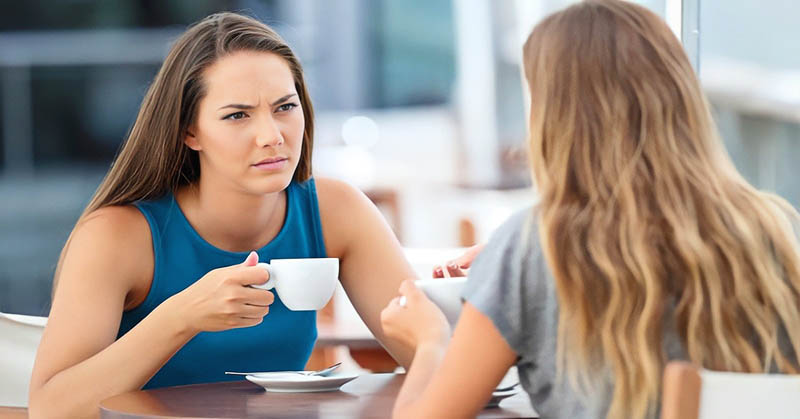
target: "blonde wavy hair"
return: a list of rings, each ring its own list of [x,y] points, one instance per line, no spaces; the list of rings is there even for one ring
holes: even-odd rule
[[[611,380],[613,387],[608,417],[642,418],[656,415],[666,357],[663,347],[664,325],[673,325],[691,361],[708,369],[745,372],[798,372],[797,355],[800,351],[800,257],[791,222],[798,214],[786,201],[753,188],[737,173],[719,138],[695,73],[677,38],[660,18],[641,6],[617,0],[589,0],[552,15],[535,27],[524,47],[524,66],[531,93],[530,153],[533,175],[540,197],[540,240],[556,282],[559,306],[557,355],[560,375],[565,372],[571,383],[584,394]],[[790,353],[779,347],[779,340],[790,343]]]

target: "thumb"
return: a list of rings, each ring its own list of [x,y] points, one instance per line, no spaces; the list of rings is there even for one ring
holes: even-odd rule
[[[409,279],[410,280],[404,280],[401,284],[399,288],[399,294],[408,298],[415,298],[416,295],[423,292],[418,288],[413,280]]]
[[[258,255],[255,251],[251,251],[250,253],[242,264],[244,266],[255,266],[258,262]]]

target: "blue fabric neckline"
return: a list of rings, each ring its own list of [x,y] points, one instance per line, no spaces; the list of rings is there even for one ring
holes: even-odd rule
[[[250,252],[249,251],[239,252],[228,251],[217,247],[207,241],[195,230],[186,217],[182,209],[175,198],[174,193],[170,193],[170,205],[178,214],[182,225],[190,234],[203,248],[227,257],[244,259]],[[294,221],[295,213],[292,206],[292,193],[294,189],[294,181],[286,189],[286,215],[282,226],[279,232],[272,240],[262,247],[258,249],[252,249],[260,254],[274,246],[287,234],[288,227]]]

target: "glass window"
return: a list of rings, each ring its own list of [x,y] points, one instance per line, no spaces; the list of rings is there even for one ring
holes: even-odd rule
[[[800,27],[797,23],[797,3],[792,0],[777,0],[761,3],[744,0],[696,0],[699,4],[700,17],[699,62],[701,80],[712,104],[721,134],[737,167],[750,182],[760,188],[776,192],[786,198],[795,206],[800,205],[800,180],[797,176],[796,162],[800,159],[800,55]]]
[[[375,41],[372,51],[375,65],[374,72],[378,94],[367,105],[371,107],[397,107],[418,105],[439,104],[449,102],[455,75],[454,62],[454,33],[451,1],[406,0],[401,2],[390,0],[381,0],[376,8],[373,29]]]
[[[275,12],[275,1],[199,0],[141,0],[137,1],[123,0],[75,0],[67,1],[30,0],[22,2],[15,2],[13,7],[5,7],[0,17],[0,31],[32,30],[37,31],[125,28],[156,28],[177,25],[185,25],[220,10],[239,10],[246,9],[270,16]]]

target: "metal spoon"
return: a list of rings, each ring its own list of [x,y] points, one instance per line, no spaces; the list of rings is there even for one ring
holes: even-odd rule
[[[513,384],[512,385],[503,387],[499,387],[494,390],[494,392],[502,392],[510,390],[519,385],[519,382],[517,382]]]
[[[341,365],[341,362],[340,362],[321,370],[313,371],[290,371],[288,372],[309,376],[326,376]],[[256,375],[263,374],[263,372],[236,372],[226,371],[225,374],[228,375]]]

